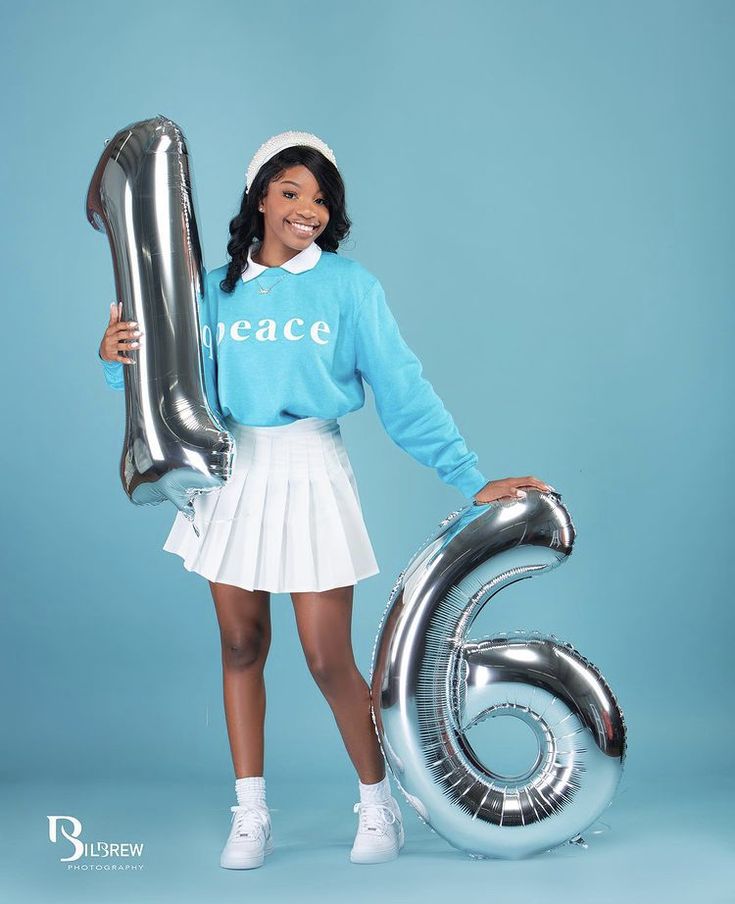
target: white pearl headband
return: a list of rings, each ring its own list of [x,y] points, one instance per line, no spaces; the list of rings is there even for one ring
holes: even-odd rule
[[[304,145],[314,148],[319,151],[337,167],[337,163],[333,151],[322,140],[312,133],[296,131],[286,131],[270,138],[260,146],[253,157],[247,169],[246,184],[246,191],[250,189],[261,167],[276,154],[288,147]]]

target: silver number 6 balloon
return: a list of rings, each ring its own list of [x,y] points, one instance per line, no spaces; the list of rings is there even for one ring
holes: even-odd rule
[[[218,409],[214,374],[202,355],[198,306],[206,303],[203,264],[186,143],[181,129],[171,120],[161,116],[128,125],[108,141],[95,170],[88,191],[86,206],[89,223],[108,236],[113,263],[117,295],[123,306],[122,320],[136,320],[145,334],[134,365],[125,365],[126,430],[121,461],[121,480],[132,502],[147,506],[169,499],[192,521],[192,496],[219,488],[231,475],[235,452],[234,440],[223,424]]]
[[[373,649],[371,682],[373,719],[385,758],[407,800],[426,823],[451,844],[474,857],[521,858],[575,839],[610,804],[621,775],[627,745],[623,712],[600,672],[570,645],[536,633],[521,632],[468,640],[471,625],[484,605],[505,586],[557,567],[571,554],[575,533],[571,518],[556,494],[528,490],[525,500],[469,506],[448,516],[412,557],[391,592]],[[502,775],[484,764],[472,744],[471,729],[485,719],[511,715],[532,727],[538,750],[534,762],[519,775]]]

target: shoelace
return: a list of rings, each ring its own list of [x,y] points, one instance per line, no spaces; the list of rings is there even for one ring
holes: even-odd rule
[[[259,808],[251,807],[243,807],[235,805],[230,808],[233,813],[233,831],[236,836],[240,838],[246,837],[247,838],[255,839],[261,836],[265,837],[268,818]]]
[[[395,823],[397,819],[396,815],[390,806],[386,804],[363,802],[356,802],[353,807],[353,813],[359,813],[359,831],[376,832],[384,835],[387,825]]]

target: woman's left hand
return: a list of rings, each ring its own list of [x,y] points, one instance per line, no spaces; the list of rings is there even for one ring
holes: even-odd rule
[[[526,495],[522,488],[525,487],[537,490],[541,492],[556,492],[552,486],[533,476],[515,478],[511,477],[488,482],[474,497],[475,504],[481,504],[490,503],[502,498],[522,498]]]

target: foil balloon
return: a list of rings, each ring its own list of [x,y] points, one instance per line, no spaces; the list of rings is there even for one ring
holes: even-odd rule
[[[575,840],[611,802],[622,774],[626,745],[625,719],[614,695],[599,671],[569,644],[536,632],[516,632],[472,639],[471,626],[485,604],[507,585],[554,569],[569,557],[576,534],[569,514],[556,494],[527,489],[525,499],[469,505],[445,518],[414,555],[394,585],[373,648],[371,682],[373,719],[383,753],[400,789],[422,820],[454,846],[473,857],[522,858]],[[472,733],[482,721],[500,717],[518,718],[532,730],[536,749],[521,769],[509,775],[483,761]]]
[[[96,229],[108,235],[118,300],[122,302],[122,319],[136,321],[144,334],[133,365],[124,365],[126,423],[120,470],[123,487],[134,504],[153,505],[169,499],[193,522],[193,496],[219,488],[230,478],[236,449],[217,406],[215,375],[202,353],[199,308],[206,303],[206,283],[186,143],[181,129],[171,120],[161,116],[127,125],[108,141],[92,177],[86,201],[87,219]]]

